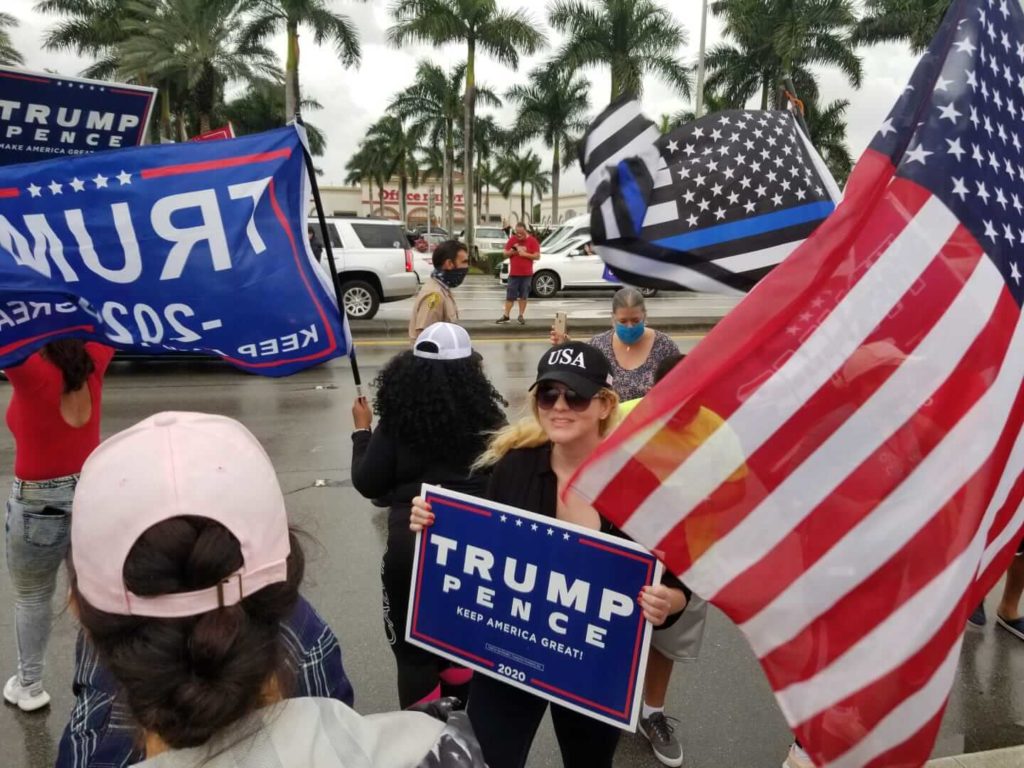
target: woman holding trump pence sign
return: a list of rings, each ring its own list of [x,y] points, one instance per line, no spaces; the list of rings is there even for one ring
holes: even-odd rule
[[[624,536],[583,499],[571,493],[562,498],[572,476],[616,423],[619,400],[613,389],[608,362],[599,350],[587,344],[572,341],[549,349],[539,361],[537,379],[531,387],[531,416],[496,433],[476,467],[493,469],[485,496],[492,500],[589,529]],[[526,764],[532,741],[549,702],[509,684],[483,675],[475,675],[471,687],[469,715],[490,768],[521,768]],[[552,718],[565,768],[598,768],[611,766],[620,731],[616,727],[552,703]],[[671,624],[684,609],[690,592],[670,574],[659,585],[644,588],[637,601],[646,619],[657,628]],[[420,497],[413,500],[410,528],[417,533],[434,522],[434,515],[427,501]]]

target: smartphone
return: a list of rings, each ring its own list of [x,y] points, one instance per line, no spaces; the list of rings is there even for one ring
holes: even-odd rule
[[[554,325],[553,327],[555,332],[560,336],[567,334],[567,312],[556,312],[555,315]]]

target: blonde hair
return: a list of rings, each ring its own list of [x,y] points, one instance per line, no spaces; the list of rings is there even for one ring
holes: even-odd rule
[[[528,415],[493,433],[486,449],[472,466],[476,470],[490,467],[496,464],[510,452],[517,449],[538,447],[548,442],[548,438],[539,421],[538,408],[535,391],[530,393]],[[612,407],[608,417],[599,423],[599,433],[603,438],[614,429],[620,421],[619,406],[620,400],[618,394],[610,388],[602,388],[597,395]]]

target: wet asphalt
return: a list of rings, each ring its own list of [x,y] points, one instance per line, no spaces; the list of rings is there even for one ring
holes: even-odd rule
[[[347,362],[337,361],[280,381],[253,377],[214,362],[115,362],[104,394],[104,435],[112,434],[159,410],[199,410],[225,414],[243,421],[263,443],[277,467],[293,521],[311,536],[305,592],[340,637],[347,671],[356,690],[356,708],[365,714],[396,708],[393,660],[385,640],[380,615],[379,561],[386,534],[385,511],[374,508],[350,486],[350,408],[355,392]],[[676,717],[689,768],[778,768],[791,738],[752,653],[733,624],[712,609],[702,655],[697,663],[676,666],[667,708]],[[939,756],[1024,744],[1024,643],[991,626],[967,635],[959,672],[934,755]],[[0,711],[0,768],[41,768],[51,765],[72,701],[70,686],[75,624],[61,604],[49,651],[46,683],[54,702],[44,713],[24,714],[6,705]],[[490,377],[509,400],[512,414],[518,413],[544,343],[538,339],[497,340],[480,343]],[[12,598],[6,567],[0,573],[0,677],[6,679],[15,669]],[[402,342],[359,344],[359,360],[364,380],[371,380]],[[625,734],[616,756],[616,766],[657,766],[643,737]],[[546,721],[535,743],[529,765],[536,768],[561,765],[550,724]],[[5,431],[0,439],[0,483],[8,488],[13,460],[13,441]],[[6,408],[10,388],[0,383],[0,408]],[[679,337],[684,350],[696,343],[696,337]],[[989,602],[991,616],[997,596],[994,592]]]

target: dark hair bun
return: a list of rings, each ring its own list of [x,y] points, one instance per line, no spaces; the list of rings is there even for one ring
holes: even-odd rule
[[[75,591],[81,621],[107,666],[123,688],[130,709],[140,725],[159,736],[171,748],[197,747],[262,705],[268,682],[277,674],[277,684],[285,688],[290,668],[280,637],[280,625],[294,610],[304,569],[304,554],[295,536],[291,535],[287,582],[268,586],[237,604],[192,617],[165,619],[111,615],[94,609]],[[239,542],[224,526],[207,518],[190,516],[170,519],[151,527],[134,545],[123,568],[126,588],[139,595],[156,595],[210,588],[238,570],[243,563]]]

